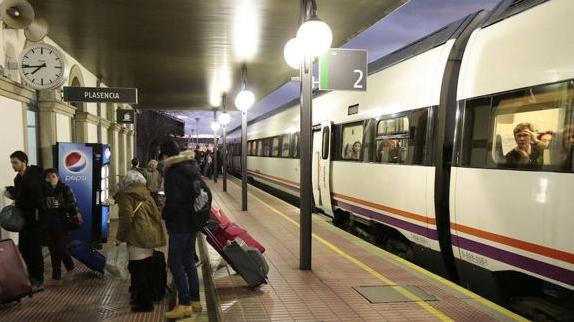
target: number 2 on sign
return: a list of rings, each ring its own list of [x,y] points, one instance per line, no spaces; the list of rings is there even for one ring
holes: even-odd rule
[[[363,72],[360,70],[356,69],[352,71],[354,72],[352,73],[356,73],[358,74],[358,78],[356,82],[354,84],[354,88],[362,89],[364,85],[360,84],[362,80],[363,76]]]

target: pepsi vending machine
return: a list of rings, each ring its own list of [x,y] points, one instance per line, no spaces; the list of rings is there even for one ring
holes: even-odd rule
[[[92,195],[93,201],[92,206],[93,228],[92,238],[95,243],[106,243],[109,233],[110,209],[108,201],[109,197],[109,170],[111,159],[111,147],[106,144],[94,143],[96,144],[86,144],[87,146],[92,147],[93,153],[93,184]]]
[[[75,195],[79,209],[83,216],[83,223],[81,227],[71,232],[71,239],[83,241],[91,243],[93,240],[93,218],[92,214],[93,192],[93,148],[80,143],[57,143],[58,165],[58,169],[61,180],[72,189]]]
[[[109,206],[108,202],[109,194],[109,166],[111,159],[111,149],[109,145],[101,144],[62,143],[58,142],[57,146],[59,175],[62,181],[72,188],[76,197],[79,208],[83,216],[84,221],[81,227],[71,233],[72,240],[79,240],[98,245],[107,241],[109,230]]]

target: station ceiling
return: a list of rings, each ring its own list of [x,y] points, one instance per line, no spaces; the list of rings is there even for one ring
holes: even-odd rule
[[[231,98],[239,88],[241,64],[246,63],[248,84],[260,100],[298,73],[286,65],[283,59],[283,45],[291,38],[295,36],[298,24],[300,0],[172,0],[168,1],[146,0],[49,0],[30,0],[38,16],[45,18],[49,25],[49,37],[110,86],[137,87],[139,91],[139,108],[161,110],[210,109],[210,96],[218,96],[218,92],[226,88]],[[409,0],[317,0],[318,15],[331,26],[333,33],[333,48],[338,46],[396,9]]]

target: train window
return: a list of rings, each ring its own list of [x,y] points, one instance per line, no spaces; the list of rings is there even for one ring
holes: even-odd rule
[[[328,126],[324,126],[322,130],[322,159],[327,160],[329,157],[330,129]]]
[[[471,167],[502,168],[525,170],[566,171],[570,173],[573,169],[572,156],[574,148],[574,117],[573,113],[574,95],[574,81],[568,81],[555,84],[534,87],[494,96],[490,98],[484,98],[468,101],[465,108],[465,122],[472,130],[463,135],[463,164]]]
[[[292,151],[293,158],[299,158],[299,132],[298,132],[293,135],[293,153]]]
[[[273,138],[272,139],[271,156],[276,157],[280,156],[279,155],[279,148],[280,146],[279,137],[275,137]]]
[[[377,125],[376,152],[375,161],[382,163],[392,163],[416,165],[423,164],[426,145],[426,139],[428,115],[428,108],[413,111],[408,115],[399,117],[380,120]]]
[[[271,155],[271,140],[269,139],[264,139],[263,142],[263,156],[267,157]]]
[[[263,144],[262,140],[258,140],[256,141],[257,143],[257,154],[255,155],[259,156],[262,156],[263,154]]]
[[[288,134],[286,134],[282,136],[282,144],[281,153],[281,157],[287,157],[287,159],[290,155],[290,150],[289,152],[290,144],[290,138]]]
[[[362,148],[363,136],[363,122],[359,122],[343,125],[342,130],[342,143],[341,158],[344,160],[360,160]]]

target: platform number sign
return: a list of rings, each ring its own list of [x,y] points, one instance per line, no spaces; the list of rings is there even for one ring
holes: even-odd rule
[[[367,91],[367,77],[368,73],[367,66],[367,50],[332,48],[327,53],[320,57],[319,62],[319,90],[338,90]]]

